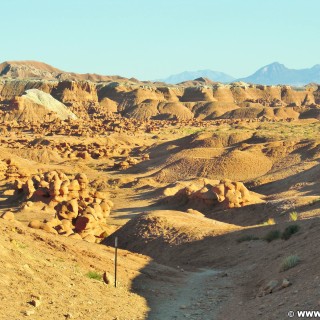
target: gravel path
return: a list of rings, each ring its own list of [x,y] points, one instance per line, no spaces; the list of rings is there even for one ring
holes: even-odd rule
[[[208,269],[201,269],[201,271],[186,273],[185,282],[167,288],[167,292],[159,298],[154,306],[151,306],[151,310],[147,319],[152,320],[172,320],[170,319],[179,320],[185,319],[200,320],[213,320],[217,318],[217,315],[222,303],[228,296],[228,292],[231,288],[228,283],[229,281],[228,277],[223,277],[223,273],[216,270]]]

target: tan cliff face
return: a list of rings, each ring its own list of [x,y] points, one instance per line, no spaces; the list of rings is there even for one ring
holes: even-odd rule
[[[71,106],[77,104],[85,104],[89,102],[98,102],[97,90],[94,84],[90,82],[84,81],[62,81],[58,82],[57,86],[52,90],[51,94],[57,99],[67,105]]]
[[[312,109],[317,110],[319,101],[319,87],[310,87],[297,90],[287,86],[247,86],[235,85],[203,86],[199,84],[193,87],[171,86],[166,87],[153,85],[130,84],[118,82],[112,82],[101,84],[89,81],[73,81],[69,80],[61,81],[35,80],[1,80],[0,85],[0,99],[3,103],[12,104],[16,97],[22,96],[28,89],[37,89],[49,94],[54,98],[67,106],[81,118],[88,114],[90,108],[105,109],[105,113],[117,112],[126,117],[142,120],[155,119],[187,119],[196,118],[206,120],[220,118],[252,118],[266,117],[272,119],[284,119],[297,118],[302,113]]]

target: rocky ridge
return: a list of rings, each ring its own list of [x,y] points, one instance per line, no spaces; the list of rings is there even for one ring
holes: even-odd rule
[[[107,117],[114,115],[140,120],[189,120],[194,118],[200,120],[252,118],[265,118],[275,120],[279,120],[303,118],[318,118],[320,113],[319,85],[314,84],[301,88],[295,88],[288,86],[269,86],[248,84],[243,82],[236,82],[229,84],[215,83],[204,78],[175,85],[170,85],[163,83],[141,82],[134,79],[116,78],[89,78],[81,77],[75,78],[64,73],[64,77],[48,77],[47,73],[53,74],[57,73],[56,68],[36,62],[28,63],[21,62],[17,64],[2,64],[2,72],[0,78],[0,121],[11,119],[19,120],[19,116],[15,116],[13,110],[17,100],[28,90],[35,89],[42,91],[62,103],[79,118],[89,119],[94,116]],[[37,70],[38,77],[29,77],[27,73],[8,71],[15,69]],[[35,102],[33,106],[28,105],[26,109],[38,108]]]

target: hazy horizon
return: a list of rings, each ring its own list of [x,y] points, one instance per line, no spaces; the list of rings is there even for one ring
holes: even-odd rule
[[[81,73],[114,74],[146,80],[160,79],[186,71],[192,71],[208,69],[223,72],[237,78],[246,77],[261,67],[277,61],[291,69],[305,69],[320,63],[320,59],[317,53],[320,46],[315,39],[320,26],[317,13],[320,8],[320,2],[313,0],[307,2],[299,0],[266,1],[250,0],[245,2],[233,0],[218,1],[202,0],[195,2],[188,0],[159,1],[136,0],[94,0],[90,2],[78,0],[47,2],[36,0],[5,0],[2,5],[3,11],[2,24],[8,27],[8,32],[1,35],[3,40],[0,60],[35,60],[44,62],[63,70]]]

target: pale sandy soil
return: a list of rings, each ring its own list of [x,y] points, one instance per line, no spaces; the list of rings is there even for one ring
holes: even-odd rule
[[[26,147],[27,143],[18,139],[35,140],[35,135],[23,132],[22,137],[3,137],[0,160],[10,159],[29,174],[58,169],[68,174],[85,173],[92,184],[103,188],[115,205],[106,221],[109,227],[109,237],[105,242],[111,246],[114,242],[114,236],[118,234],[120,247],[133,252],[120,251],[119,264],[120,287],[115,289],[85,275],[91,270],[101,275],[104,271],[113,272],[113,248],[50,234],[26,227],[31,219],[43,219],[54,216],[53,208],[43,210],[44,202],[34,203],[32,209],[22,209],[26,202],[23,194],[14,193],[13,182],[2,177],[0,183],[0,213],[12,210],[18,222],[0,221],[2,235],[0,239],[1,259],[0,295],[3,307],[0,311],[0,319],[62,319],[70,317],[77,319],[234,319],[235,314],[239,320],[256,319],[285,319],[288,310],[318,308],[317,290],[319,286],[317,249],[319,245],[320,151],[318,123],[288,123],[257,124],[247,125],[245,129],[234,125],[213,126],[199,133],[195,127],[184,131],[162,129],[154,139],[154,134],[112,134],[99,140],[103,144],[127,150],[130,156],[139,159],[139,163],[121,171],[112,164],[125,160],[129,156],[119,153],[100,159],[64,159],[57,148],[52,155],[52,144],[66,141],[71,145],[82,144],[88,146],[95,138],[52,136],[45,137],[50,143],[41,147]],[[261,195],[263,201],[239,208],[226,208],[214,203],[184,202],[179,198],[166,199],[163,191],[177,181],[193,181],[199,177],[213,179],[229,178],[233,181],[243,181],[250,191]],[[263,239],[270,229],[282,231],[290,224],[298,224],[301,229],[288,240],[277,239],[269,243]],[[286,278],[293,285],[260,297],[259,292],[273,279],[280,283]],[[298,255],[301,261],[297,266],[284,272],[279,271],[283,259],[290,255]],[[191,207],[202,212],[207,218],[185,213]],[[37,308],[29,304],[34,297],[41,297],[41,305]],[[251,235],[260,240],[237,242],[241,237]],[[290,216],[295,211],[298,221],[290,222]],[[143,153],[150,154],[150,160],[140,160]],[[275,219],[275,226],[266,223],[269,218]],[[32,310],[34,314],[26,317],[25,312]],[[143,220],[143,212],[149,212]]]

